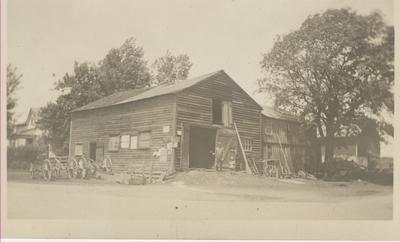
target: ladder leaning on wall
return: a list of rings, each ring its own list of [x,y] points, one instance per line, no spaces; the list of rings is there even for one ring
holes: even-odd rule
[[[276,133],[273,133],[276,138],[277,138],[280,148],[281,151],[283,155],[285,161],[285,165],[284,169],[285,167],[290,175],[291,174],[291,170],[290,167],[288,160],[286,156],[286,154],[285,150],[284,150],[281,142],[280,135]],[[283,173],[283,168],[282,171]]]

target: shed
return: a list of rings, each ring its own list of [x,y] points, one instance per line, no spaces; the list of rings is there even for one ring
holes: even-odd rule
[[[263,106],[262,117],[262,133],[263,159],[267,160],[271,159],[280,160],[281,164],[286,164],[292,173],[304,169],[306,152],[305,137],[301,129],[301,124],[298,117],[285,111],[274,108],[273,107]]]

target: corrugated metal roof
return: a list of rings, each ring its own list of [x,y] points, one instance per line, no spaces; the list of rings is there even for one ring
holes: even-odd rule
[[[276,119],[292,121],[299,122],[298,118],[296,116],[286,112],[282,110],[276,110],[275,108],[267,106],[262,106],[263,108],[262,113],[264,116]]]
[[[105,97],[81,107],[73,110],[72,112],[82,111],[87,110],[94,109],[116,105],[126,103],[132,102],[145,99],[163,95],[176,93],[192,86],[215,75],[223,72],[223,69],[218,71],[214,72],[197,77],[179,82],[174,84],[164,84],[154,87],[140,89],[136,89],[115,93],[111,95]]]

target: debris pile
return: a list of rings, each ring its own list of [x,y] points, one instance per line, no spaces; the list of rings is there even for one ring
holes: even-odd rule
[[[313,175],[302,170],[299,170],[297,173],[298,177],[300,178],[312,180],[317,180],[317,178]]]
[[[325,162],[323,168],[325,172],[324,179],[324,180],[331,181],[352,181],[354,180],[363,179],[366,169],[365,167],[361,166],[355,162],[351,160],[346,160],[341,158],[337,158],[329,162]]]

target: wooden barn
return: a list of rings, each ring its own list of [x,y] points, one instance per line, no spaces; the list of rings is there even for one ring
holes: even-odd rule
[[[238,85],[223,70],[169,85],[165,84],[159,86],[122,92],[111,95],[72,111],[71,120],[69,158],[83,154],[95,160],[101,161],[106,156],[110,157],[113,162],[113,169],[117,172],[126,172],[150,165],[152,169],[169,173],[192,168],[211,168],[215,162],[213,154],[217,141],[225,147],[225,164],[231,159],[235,159],[239,168],[243,158],[238,148],[234,122],[238,129],[246,155],[258,160],[263,158],[262,126],[262,107],[258,104]]]
[[[291,172],[296,172],[299,170],[303,170],[305,165],[305,156],[306,148],[304,135],[301,133],[300,124],[297,117],[280,110],[277,110],[271,107],[264,106],[262,113],[262,133],[263,159],[268,160],[280,160],[281,164],[286,164],[289,168]]]

